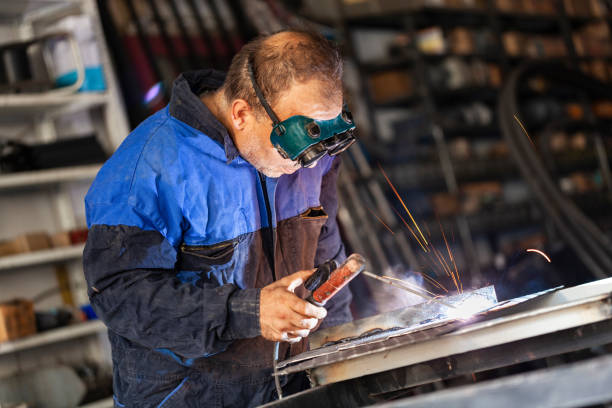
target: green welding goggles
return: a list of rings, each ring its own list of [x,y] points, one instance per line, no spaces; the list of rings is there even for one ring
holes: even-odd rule
[[[253,88],[260,102],[273,122],[273,129],[270,136],[270,140],[282,157],[297,161],[303,167],[313,167],[320,158],[327,154],[334,156],[342,152],[355,142],[355,138],[353,134],[355,127],[350,111],[344,106],[341,114],[332,120],[316,120],[305,116],[295,115],[283,121],[280,121],[265,99],[262,92],[255,79],[253,55],[249,57],[248,64],[248,70]]]

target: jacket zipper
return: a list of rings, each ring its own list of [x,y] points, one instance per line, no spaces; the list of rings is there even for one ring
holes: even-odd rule
[[[265,177],[262,173],[258,171],[258,175],[262,186],[264,201],[266,208],[267,217],[269,224],[269,233],[268,242],[271,242],[272,247],[271,250],[271,259],[269,259],[270,264],[274,279],[274,280],[278,280],[278,277],[276,276],[275,263],[276,234],[274,229],[272,215],[272,211],[269,198],[267,189],[267,185]]]

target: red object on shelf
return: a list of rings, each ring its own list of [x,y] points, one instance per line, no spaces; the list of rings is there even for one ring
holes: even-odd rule
[[[75,229],[77,230],[72,230],[69,232],[70,238],[70,240],[72,244],[76,244],[85,243],[87,239],[88,233],[88,229]]]

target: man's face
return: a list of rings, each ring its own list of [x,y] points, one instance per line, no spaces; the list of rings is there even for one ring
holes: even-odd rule
[[[248,124],[245,128],[242,135],[236,135],[236,143],[241,155],[259,171],[269,177],[278,177],[284,174],[292,174],[300,168],[298,162],[283,158],[272,144],[269,138],[273,128],[272,120],[265,113],[258,118],[252,114]],[[336,100],[325,99],[321,90],[322,84],[315,80],[300,84],[294,84],[288,91],[284,92],[275,104],[271,106],[281,122],[294,115],[301,115],[318,120],[329,120],[338,116],[342,110],[342,100],[340,95]]]

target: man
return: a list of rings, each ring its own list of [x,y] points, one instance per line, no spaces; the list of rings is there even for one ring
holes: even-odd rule
[[[306,280],[314,266],[333,258],[341,262],[345,256],[337,225],[336,177],[339,161],[326,154],[312,167],[302,168],[297,161],[283,158],[271,141],[274,126],[270,114],[282,121],[302,115],[320,123],[333,123],[342,116],[342,61],[338,51],[319,35],[289,30],[248,43],[234,58],[227,76],[211,70],[184,73],[175,82],[170,104],[137,127],[102,168],[85,198],[89,235],[83,259],[91,304],[109,329],[114,369],[115,406],[124,407],[172,407],[255,406],[276,398],[271,368],[274,342],[281,341],[280,359],[305,350],[304,338],[324,320],[327,327],[350,320],[350,292],[345,288],[323,308],[311,305],[289,289]],[[298,389],[305,385],[291,379]]]

